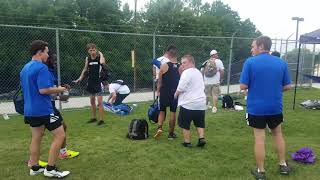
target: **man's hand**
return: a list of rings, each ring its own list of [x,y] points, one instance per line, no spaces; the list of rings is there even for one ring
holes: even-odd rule
[[[63,84],[60,86],[64,87],[69,91],[71,88],[72,87],[68,84]]]
[[[76,80],[72,81],[73,83],[78,84],[82,81],[79,79]]]
[[[177,90],[174,95],[174,99],[177,99],[179,95],[179,92]]]

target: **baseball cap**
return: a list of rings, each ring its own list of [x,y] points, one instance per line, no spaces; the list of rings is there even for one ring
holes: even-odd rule
[[[218,53],[217,52],[216,50],[215,50],[211,50],[210,55],[211,56]]]

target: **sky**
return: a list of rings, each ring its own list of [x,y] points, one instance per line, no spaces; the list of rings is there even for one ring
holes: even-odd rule
[[[220,0],[230,6],[232,10],[237,11],[241,19],[244,20],[248,18],[255,24],[257,29],[264,35],[270,36],[272,38],[279,38],[286,39],[292,34],[293,34],[290,39],[295,39],[296,25],[296,21],[291,20],[292,17],[303,17],[304,21],[299,23],[299,34],[302,34],[310,32],[320,28],[320,22],[318,13],[320,5],[320,0],[254,0]],[[137,0],[137,8],[140,9],[144,7],[144,5],[150,0]],[[128,2],[131,9],[134,9],[134,0],[121,0],[123,4]],[[203,5],[206,2],[212,3],[215,0],[202,0]]]

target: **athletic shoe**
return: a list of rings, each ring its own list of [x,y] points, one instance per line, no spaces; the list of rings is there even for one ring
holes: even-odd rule
[[[198,141],[197,147],[204,147],[206,143],[205,139],[204,138],[200,138]]]
[[[258,168],[255,168],[251,170],[251,174],[257,179],[255,180],[266,180],[266,177],[265,172],[258,172]]]
[[[41,173],[45,171],[43,170],[46,168],[39,166],[41,165],[35,165],[33,169],[32,168],[31,166],[30,171],[30,175],[33,176]]]
[[[97,125],[99,126],[104,124],[106,123],[102,120],[99,120]]]
[[[192,146],[192,145],[193,144],[184,142],[183,141],[182,146],[189,148],[193,147]]]
[[[289,164],[285,165],[279,165],[279,170],[281,175],[289,175],[292,170],[288,165]]]
[[[213,107],[211,105],[207,105],[207,109],[211,109]]]
[[[216,107],[212,107],[212,113],[217,113],[217,108]]]
[[[56,167],[53,169],[54,170],[48,171],[45,167],[43,175],[47,177],[52,177],[61,178],[65,177],[71,173],[68,171],[59,171]]]
[[[86,122],[88,123],[92,123],[97,122],[97,119],[95,118],[93,118],[88,121]]]
[[[163,132],[164,131],[160,128],[159,128],[154,136],[154,137],[157,141],[161,136]]]
[[[175,133],[169,133],[168,136],[168,140],[173,140],[178,137],[177,136]]]
[[[60,153],[59,156],[60,159],[68,159],[76,157],[79,155],[79,152],[74,151],[70,150],[66,150],[68,151],[64,153]]]
[[[44,167],[46,167],[48,163],[40,160],[38,162],[39,166]],[[28,167],[32,168],[31,167],[31,162],[29,159],[27,162]]]

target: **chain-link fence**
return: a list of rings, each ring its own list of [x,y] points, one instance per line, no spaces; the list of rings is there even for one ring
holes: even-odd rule
[[[179,53],[179,58],[186,53],[192,54],[195,58],[197,67],[209,57],[209,53],[212,49],[216,49],[219,53],[219,57],[223,61],[225,68],[225,72],[224,85],[228,85],[228,93],[230,84],[238,84],[242,66],[246,58],[250,56],[251,43],[253,38],[235,37],[182,36],[147,34],[123,33],[93,31],[69,29],[36,27],[5,25],[0,25],[0,60],[1,64],[0,69],[0,102],[0,114],[7,113],[8,108],[4,109],[5,103],[11,103],[12,97],[19,84],[19,73],[24,65],[30,60],[29,46],[33,40],[40,39],[49,42],[49,49],[58,55],[58,75],[60,82],[71,84],[72,81],[78,78],[84,66],[86,56],[88,55],[86,48],[86,44],[91,42],[96,44],[98,48],[104,55],[108,64],[111,69],[111,80],[123,79],[133,92],[144,92],[153,90],[153,84],[151,60],[156,57],[162,56],[166,47],[170,44],[174,44],[178,47]],[[280,52],[282,58],[288,61],[289,66],[293,80],[295,80],[296,67],[297,63],[297,51],[295,48],[295,41],[290,40],[274,39],[272,49]],[[299,78],[299,84],[311,84],[311,80],[304,78],[303,74],[313,74],[318,63],[317,56],[315,55],[316,47],[312,45],[307,45],[302,50]],[[84,96],[88,95],[85,90],[86,84],[85,80],[79,85],[73,84],[70,93],[71,96]],[[135,49],[135,63],[132,62],[131,51]]]

